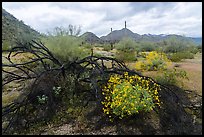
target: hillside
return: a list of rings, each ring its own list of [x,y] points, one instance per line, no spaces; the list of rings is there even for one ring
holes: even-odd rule
[[[3,49],[8,49],[6,48],[11,47],[15,45],[15,41],[20,40],[20,41],[25,40],[34,39],[40,36],[41,34],[35,30],[33,29],[29,26],[23,23],[23,21],[20,21],[11,14],[7,12],[7,11],[2,8],[2,43]]]
[[[79,37],[81,38],[85,41],[89,43],[103,43],[103,41],[93,33],[91,32],[86,32]]]
[[[101,39],[105,41],[119,41],[123,38],[125,37],[129,37],[135,40],[141,39],[139,38],[142,36],[138,35],[140,34],[134,33],[130,30],[126,28],[124,28],[120,30],[115,30],[110,33],[106,36],[102,36]]]

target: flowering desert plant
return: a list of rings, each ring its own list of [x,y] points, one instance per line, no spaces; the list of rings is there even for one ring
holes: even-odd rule
[[[109,115],[111,121],[111,115],[113,115],[117,116],[121,119],[126,116],[139,113],[143,111],[148,112],[152,110],[156,105],[160,106],[160,102],[158,92],[160,90],[160,86],[156,83],[153,82],[153,80],[135,75],[131,76],[128,75],[128,72],[125,72],[123,76],[115,74],[116,75],[111,75],[111,76],[106,85],[104,86],[102,94],[104,95],[104,100],[101,102],[103,106],[103,112],[108,115]]]
[[[168,67],[167,66],[171,64],[171,62],[167,57],[165,53],[159,53],[155,51],[151,51],[153,52],[148,52],[150,53],[145,55],[145,60],[139,61],[136,63],[136,70],[164,70]]]

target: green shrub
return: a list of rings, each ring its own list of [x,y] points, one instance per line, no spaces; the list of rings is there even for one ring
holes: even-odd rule
[[[82,47],[89,49],[89,50],[93,48],[93,45],[89,44],[90,43],[86,43],[82,45],[84,46]]]
[[[59,59],[63,62],[76,60],[79,59],[80,59],[90,54],[90,52],[89,50],[85,48],[80,46],[81,42],[81,41],[78,37],[72,36],[50,36],[45,39],[41,40],[45,43],[45,46]]]
[[[169,59],[173,62],[179,62],[183,59],[181,57],[176,54],[174,54],[170,56]]]
[[[169,53],[173,53],[185,51],[189,51],[192,47],[195,47],[195,45],[192,41],[180,38],[175,36],[173,36],[169,37],[169,38],[165,40],[164,45],[165,45],[164,48],[164,52]]]
[[[115,44],[115,48],[118,50],[125,51],[123,52],[127,51],[125,52],[131,51],[135,51],[135,50],[138,46],[138,45],[133,39],[129,38],[123,38],[119,43]]]
[[[173,69],[168,69],[162,72],[164,73],[160,76],[156,77],[156,79],[159,83],[169,85],[178,85],[178,83],[181,83],[183,85],[182,81],[178,81],[177,77],[178,78],[188,79],[186,71],[182,70],[178,70],[175,68]]]
[[[176,52],[178,53],[174,53],[170,55],[169,59],[174,62],[178,62],[182,60],[183,59],[193,59],[194,58],[194,54],[189,52]]]
[[[197,48],[200,53],[202,52],[202,45],[198,45]]]
[[[105,44],[103,45],[104,51],[110,51],[111,49],[111,45],[109,44]]]
[[[114,116],[113,117],[117,116],[121,119],[124,117],[142,112],[148,112],[152,110],[156,105],[160,106],[160,102],[158,92],[160,90],[160,86],[149,79],[145,79],[136,75],[134,76],[129,76],[127,72],[125,72],[123,76],[117,75],[112,75],[108,81],[108,82],[103,88],[102,94],[104,95],[104,100],[101,102],[103,106],[103,112],[108,115],[111,121],[114,120],[110,117]]]
[[[189,52],[193,54],[195,54],[199,52],[199,49],[196,47],[191,47],[190,49],[189,47]]]
[[[166,52],[164,53],[173,53],[180,52],[186,49],[184,46],[178,45],[174,45],[176,46],[169,46],[165,47],[164,51]]]
[[[117,51],[115,57],[116,59],[126,62],[136,61],[137,60],[136,55],[134,51],[127,51],[129,52],[121,51]]]
[[[149,42],[141,42],[139,45],[139,51],[143,51],[141,52],[148,51],[154,51],[156,48],[154,44],[155,43]]]

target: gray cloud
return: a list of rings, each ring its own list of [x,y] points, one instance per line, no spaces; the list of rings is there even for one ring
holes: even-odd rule
[[[114,30],[118,30],[124,27],[124,21],[127,20],[127,27],[131,30],[136,33],[143,34],[147,33],[156,34],[167,34],[171,33],[178,34],[183,34],[187,36],[202,36],[202,3],[200,2],[135,2],[107,2],[109,3],[101,2],[36,2],[3,2],[2,4],[3,8],[12,14],[20,20],[22,20],[33,28],[39,31],[44,33],[53,28],[57,26],[62,26],[66,27],[70,24],[82,26],[82,33],[89,31],[93,32],[98,36],[105,35],[109,33],[111,27]]]
[[[147,11],[153,8],[164,9],[168,9],[175,5],[177,3],[167,2],[133,2],[128,4],[130,5],[128,6],[132,7],[132,10],[136,12],[140,12]]]

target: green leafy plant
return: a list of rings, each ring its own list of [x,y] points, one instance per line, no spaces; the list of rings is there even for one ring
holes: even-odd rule
[[[171,55],[170,55],[169,59],[174,62],[178,62],[182,60],[183,59],[193,59],[194,58],[194,54],[189,52],[185,52],[187,51],[183,52],[180,52],[174,53]]]
[[[59,95],[61,91],[61,87],[53,87],[53,91],[55,95],[55,96],[59,96]]]
[[[41,104],[45,104],[47,102],[48,98],[48,96],[44,95],[40,96],[37,96],[38,102]]]
[[[105,48],[102,50],[106,51],[110,51],[111,49],[111,45],[109,44],[103,44],[103,48]]]
[[[155,43],[151,42],[143,41],[144,42],[140,42],[139,45],[139,51],[152,51],[156,50],[156,46]]]
[[[135,51],[136,48],[138,48],[138,45],[133,39],[129,38],[123,38],[120,42],[115,45],[115,47],[118,51],[119,50],[126,52],[131,51]]]
[[[148,112],[152,110],[156,105],[160,106],[161,101],[160,103],[158,92],[160,90],[160,86],[152,81],[151,79],[146,79],[142,77],[135,75],[130,77],[126,71],[123,76],[117,75],[112,75],[108,81],[108,83],[104,86],[102,94],[104,95],[104,99],[101,103],[103,104],[103,112],[108,115],[109,115],[111,121],[113,120],[111,116],[117,116],[121,119],[124,117],[142,112],[143,111]]]
[[[50,36],[45,39],[43,39],[43,41],[48,49],[54,54],[56,58],[63,62],[71,61],[83,58],[84,57],[89,55],[90,54],[90,50],[84,47],[80,46],[82,42],[80,38],[73,36],[62,36],[58,35],[60,36]]]
[[[188,77],[186,71],[182,70],[178,70],[175,68],[171,69],[169,69],[165,70],[162,76],[159,76],[156,78],[158,82],[163,83],[161,84],[174,85],[178,85],[176,84],[181,83],[183,86],[183,82],[182,81],[178,81],[177,77],[178,78],[187,79],[188,81]]]

